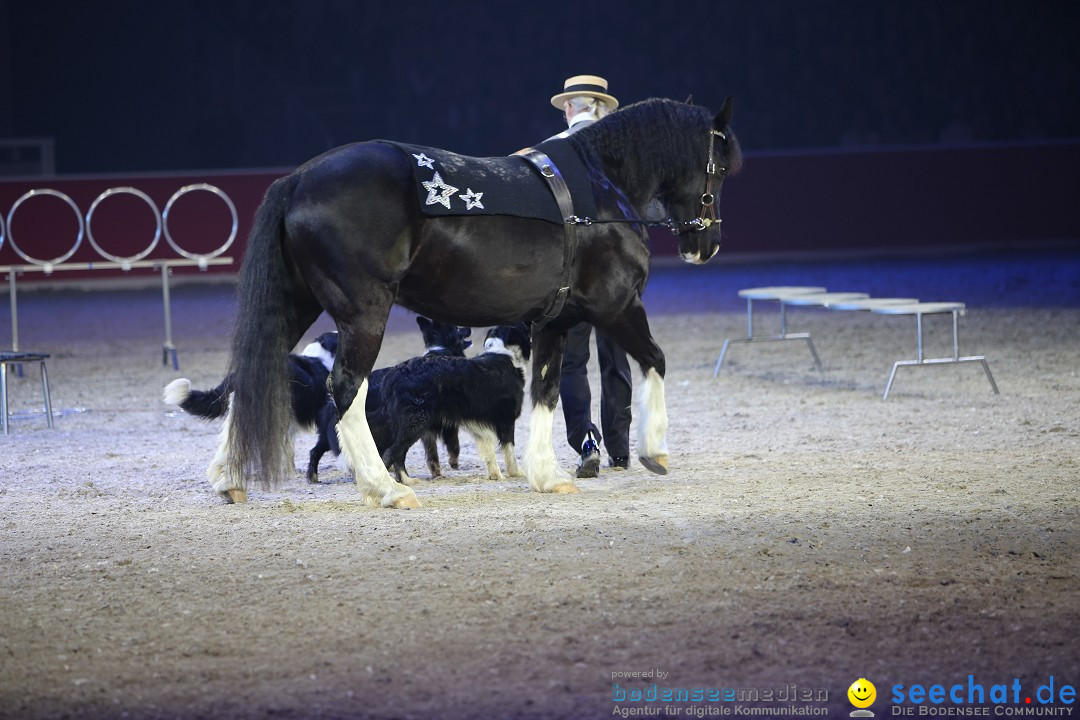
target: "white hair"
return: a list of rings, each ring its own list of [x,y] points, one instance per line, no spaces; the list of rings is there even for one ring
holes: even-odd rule
[[[598,120],[607,115],[610,111],[605,100],[589,96],[577,96],[569,99],[566,102],[570,109],[571,116],[576,116],[582,113],[587,113],[594,119]]]

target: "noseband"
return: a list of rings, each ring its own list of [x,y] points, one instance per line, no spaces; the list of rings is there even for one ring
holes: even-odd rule
[[[705,171],[706,176],[705,187],[700,199],[701,206],[698,216],[694,219],[676,224],[671,220],[669,226],[675,235],[708,229],[713,223],[719,224],[721,220],[716,215],[715,195],[712,191],[714,180],[717,174],[717,167],[713,157],[715,138],[719,137],[723,140],[727,139],[726,133],[710,128],[708,153]],[[721,169],[726,173],[726,168]]]

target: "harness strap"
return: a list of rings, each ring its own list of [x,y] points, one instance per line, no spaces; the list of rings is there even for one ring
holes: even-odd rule
[[[564,219],[564,239],[563,270],[561,283],[549,300],[541,316],[532,323],[533,331],[539,330],[561,313],[569,296],[571,290],[570,283],[577,243],[576,226],[579,221],[574,214],[573,203],[568,187],[556,165],[546,154],[532,147],[518,153],[536,168],[547,183]]]

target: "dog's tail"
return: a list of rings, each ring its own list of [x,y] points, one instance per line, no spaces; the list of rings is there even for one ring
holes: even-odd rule
[[[209,420],[224,417],[228,407],[228,392],[225,381],[212,390],[204,391],[193,390],[190,381],[186,378],[178,378],[164,388],[163,399],[166,404],[176,405],[189,414]]]

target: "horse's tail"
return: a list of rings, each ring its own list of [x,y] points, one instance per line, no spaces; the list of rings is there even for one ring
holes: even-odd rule
[[[228,441],[228,471],[233,480],[244,486],[248,478],[257,478],[264,487],[278,484],[293,473],[293,468],[285,466],[290,453],[291,398],[288,381],[288,355],[307,327],[300,327],[300,305],[310,301],[310,294],[290,272],[285,255],[285,217],[296,182],[296,175],[291,175],[273,182],[255,216],[239,277],[236,318],[228,372],[231,378],[230,425]]]

